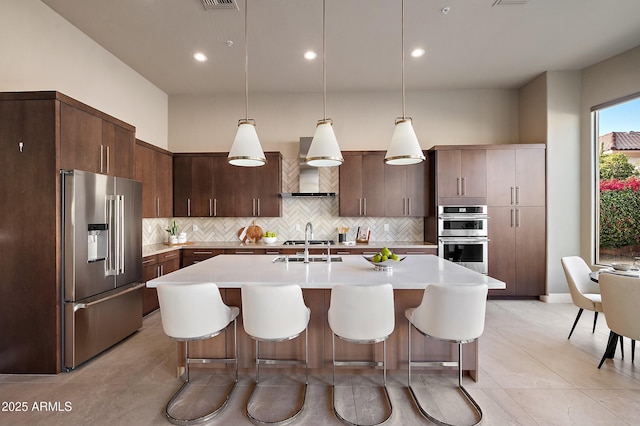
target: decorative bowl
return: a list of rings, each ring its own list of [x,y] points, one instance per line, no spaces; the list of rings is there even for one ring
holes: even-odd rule
[[[262,237],[262,241],[267,244],[273,244],[277,241],[277,237]]]
[[[373,262],[372,260],[373,256],[363,256],[364,260],[365,259],[374,266],[374,270],[379,271],[392,271],[393,267],[397,266],[407,257],[405,256],[401,257],[397,260],[388,259],[388,260],[380,262]]]
[[[633,266],[629,264],[619,263],[612,263],[611,266],[614,270],[619,271],[629,271],[633,269]]]

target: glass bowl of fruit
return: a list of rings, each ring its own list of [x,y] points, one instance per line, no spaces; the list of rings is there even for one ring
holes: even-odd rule
[[[372,256],[363,256],[367,261],[374,265],[374,269],[378,271],[392,271],[393,267],[398,265],[407,257],[405,256],[401,257],[394,253],[389,249],[387,247],[383,247],[381,251]]]
[[[275,232],[271,231],[266,231],[263,236],[262,241],[266,244],[273,244],[275,243],[277,239],[277,235]]]

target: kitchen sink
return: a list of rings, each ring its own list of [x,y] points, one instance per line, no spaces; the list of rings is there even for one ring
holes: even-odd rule
[[[276,257],[273,261],[273,263],[304,263],[304,257],[299,256],[294,256],[282,255]],[[309,256],[309,263],[327,262],[327,256]],[[342,262],[342,256],[331,256],[331,262]]]

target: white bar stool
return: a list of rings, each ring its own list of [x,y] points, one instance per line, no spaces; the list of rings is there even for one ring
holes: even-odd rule
[[[189,425],[205,422],[211,419],[225,407],[237,385],[238,379],[238,365],[237,332],[236,320],[239,313],[239,308],[225,305],[221,297],[218,287],[215,283],[200,283],[196,284],[160,284],[157,288],[163,331],[170,337],[176,340],[185,342],[185,371],[183,375],[185,382],[169,401],[165,409],[165,415],[171,423],[181,425]],[[235,363],[235,379],[226,394],[225,399],[205,415],[194,418],[176,418],[171,412],[177,403],[182,402],[180,395],[190,386],[189,365],[193,363],[215,363],[213,362],[230,363]],[[219,335],[227,329],[233,322],[234,340],[234,358],[189,358],[189,342],[212,338]]]
[[[256,383],[246,403],[246,414],[251,421],[257,424],[282,424],[290,422],[298,416],[304,409],[307,391],[308,379],[308,333],[307,329],[311,312],[304,302],[301,287],[295,284],[281,285],[248,284],[243,286],[241,291],[243,324],[245,331],[256,343]],[[305,365],[305,382],[302,402],[293,415],[284,419],[273,421],[261,420],[252,415],[249,409],[260,382],[260,364],[276,365],[278,364]],[[290,340],[299,336],[305,331],[305,353],[304,360],[289,359],[260,358],[259,342],[281,342]]]
[[[391,417],[393,413],[393,408],[386,385],[386,340],[393,332],[395,325],[394,302],[393,288],[391,284],[383,284],[379,285],[337,285],[332,288],[330,306],[328,312],[328,320],[332,333],[332,359],[333,363],[332,402],[332,408],[337,418],[343,422],[352,425],[360,425],[346,419],[336,408],[335,376],[336,366],[356,366],[383,367],[383,386],[389,410],[389,414],[377,425],[386,423]],[[337,361],[335,351],[335,335],[347,342],[359,344],[370,344],[383,343],[383,361]]]
[[[411,384],[411,367],[458,366],[458,387],[473,407],[479,418],[475,425],[481,422],[483,415],[481,408],[462,385],[462,345],[476,340],[484,331],[486,304],[488,288],[487,284],[477,285],[445,285],[431,284],[426,287],[421,304],[415,308],[410,308],[405,311],[405,315],[408,320],[408,386],[412,397],[419,410],[426,418],[439,425],[451,426],[450,424],[436,418],[427,412],[419,402]],[[443,362],[411,361],[412,343],[412,325],[424,336],[458,344],[458,362]]]

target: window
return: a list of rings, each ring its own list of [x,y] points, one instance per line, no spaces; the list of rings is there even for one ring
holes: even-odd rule
[[[595,157],[596,195],[595,224],[596,248],[595,259],[597,264],[609,264],[615,262],[633,264],[636,257],[640,263],[640,93],[593,108],[594,138]]]

